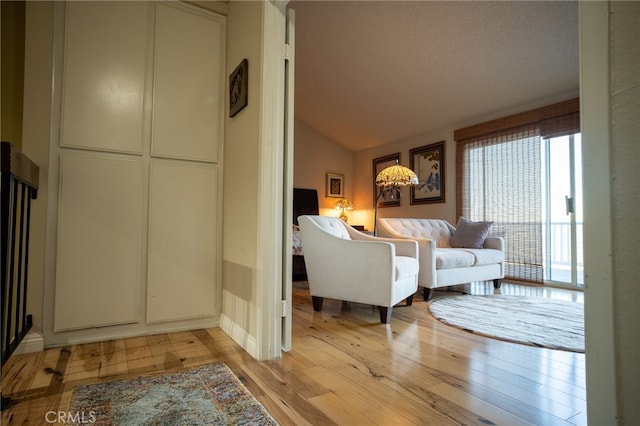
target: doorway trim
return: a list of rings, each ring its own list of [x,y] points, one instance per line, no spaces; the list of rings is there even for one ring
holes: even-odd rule
[[[285,191],[293,191],[287,186],[292,184],[285,182],[284,115],[284,74],[286,18],[286,6],[288,1],[264,2],[263,15],[263,81],[261,131],[263,138],[260,159],[260,203],[258,247],[258,269],[261,273],[258,278],[261,282],[262,294],[256,358],[263,360],[281,357],[283,301],[282,302],[284,269],[282,259],[283,247],[285,243],[283,236],[284,223],[291,214],[284,211]]]
[[[585,337],[587,400],[588,420],[590,424],[617,424],[617,397],[616,384],[615,333],[613,313],[613,275],[612,252],[610,158],[609,27],[609,2],[579,2],[579,14],[581,131],[582,137],[583,170],[590,170],[583,177],[583,187],[590,189],[584,193],[584,209],[590,213],[584,219],[585,299]]]

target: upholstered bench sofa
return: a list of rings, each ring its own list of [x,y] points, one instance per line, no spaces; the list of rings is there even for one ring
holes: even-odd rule
[[[501,282],[504,275],[504,239],[497,237],[491,237],[472,235],[467,235],[467,229],[473,231],[476,223],[462,219],[457,223],[461,230],[456,236],[456,228],[445,220],[437,219],[397,218],[379,218],[378,223],[378,235],[384,237],[411,239],[418,242],[420,267],[418,279],[419,286],[423,288],[425,300],[430,300],[435,288],[479,281],[493,280],[494,288],[500,288]]]

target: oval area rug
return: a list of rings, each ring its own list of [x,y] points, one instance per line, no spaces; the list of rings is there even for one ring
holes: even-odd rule
[[[497,295],[479,296],[465,295],[436,299],[429,304],[429,309],[434,317],[445,324],[462,329],[468,332],[505,341],[547,348],[576,352],[584,352],[584,321],[583,304],[575,302],[536,297]]]

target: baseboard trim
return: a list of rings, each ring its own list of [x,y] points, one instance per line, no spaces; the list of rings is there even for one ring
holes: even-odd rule
[[[41,332],[30,330],[25,337],[12,354],[23,354],[37,352],[42,352],[44,349],[44,338]]]
[[[255,337],[252,336],[243,328],[226,315],[222,314],[220,320],[220,328],[234,340],[238,344],[253,357],[257,359],[257,345]]]
[[[136,337],[140,337],[158,334],[219,327],[219,317],[202,318],[154,323],[140,323],[91,328],[66,331],[57,333],[53,332],[47,335],[45,346],[47,348],[69,345],[73,345]]]

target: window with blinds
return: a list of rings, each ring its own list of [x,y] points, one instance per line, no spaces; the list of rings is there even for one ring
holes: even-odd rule
[[[564,102],[455,131],[454,138],[457,142],[456,157],[457,214],[475,221],[494,221],[490,235],[504,238],[506,247],[505,276],[513,279],[540,283],[544,280],[543,261],[543,211],[542,207],[543,187],[542,175],[544,166],[541,147],[542,139],[579,132],[579,102],[577,98]]]

